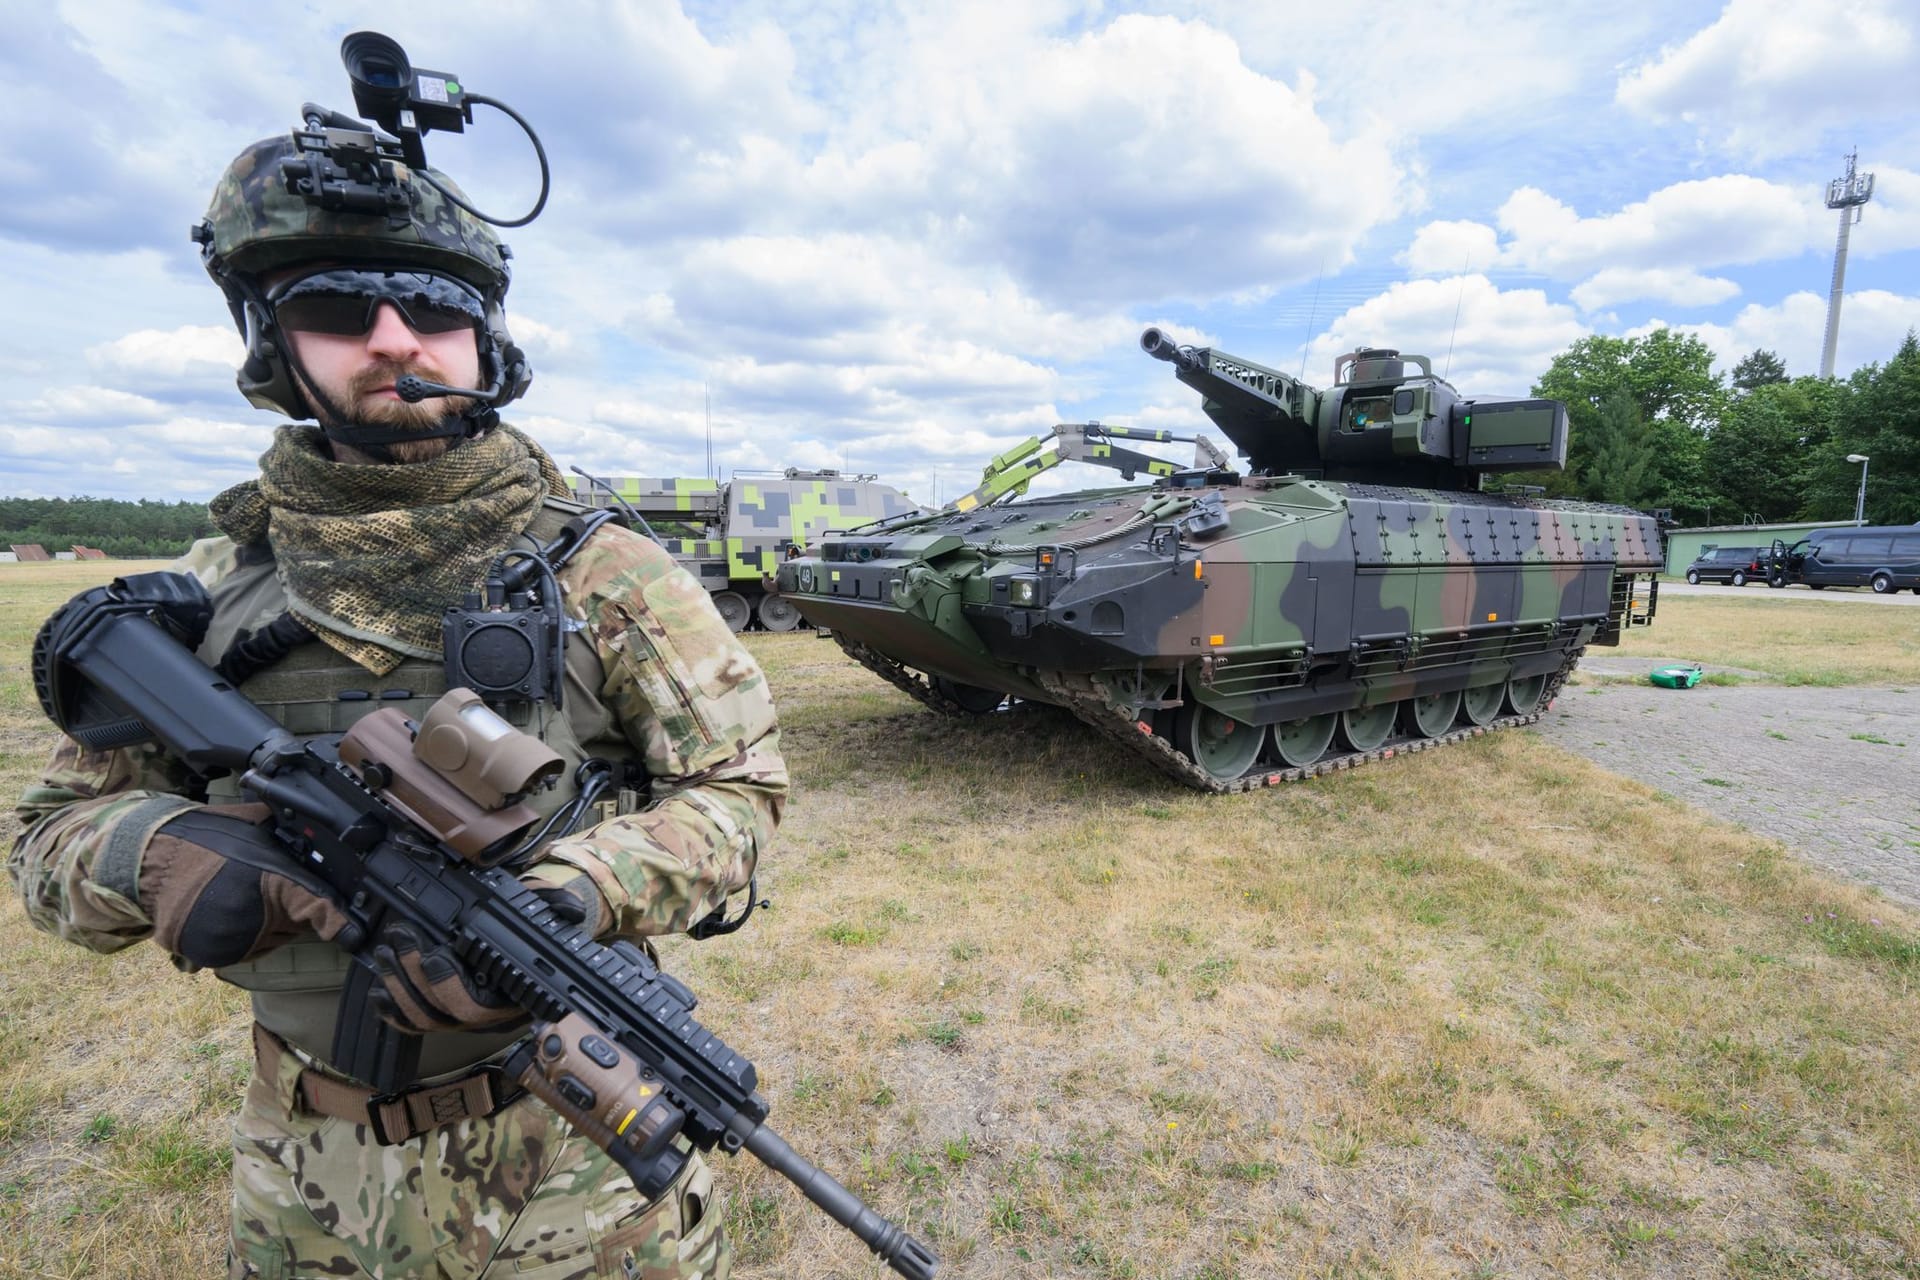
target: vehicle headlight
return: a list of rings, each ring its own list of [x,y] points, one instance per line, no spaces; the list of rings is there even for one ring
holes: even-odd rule
[[[1014,605],[1030,607],[1036,605],[1038,583],[1037,579],[1032,577],[1012,577],[1009,582],[1009,602]]]

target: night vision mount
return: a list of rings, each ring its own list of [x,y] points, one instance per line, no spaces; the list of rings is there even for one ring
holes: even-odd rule
[[[399,161],[466,213],[495,226],[513,228],[529,224],[543,209],[550,190],[550,171],[541,141],[528,122],[508,105],[467,89],[455,74],[415,67],[397,41],[375,31],[350,33],[342,42],[341,56],[352,85],[355,107],[365,121],[310,103],[302,105],[303,127],[291,133],[297,155],[281,163],[287,190],[326,210],[386,215],[395,231],[409,225],[410,201],[393,165]],[[529,213],[510,221],[480,212],[428,172],[422,137],[432,130],[463,132],[476,103],[495,107],[518,123],[532,142],[541,171],[540,195]]]

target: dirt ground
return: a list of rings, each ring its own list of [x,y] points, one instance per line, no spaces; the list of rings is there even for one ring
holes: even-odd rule
[[[1910,907],[1920,903],[1920,689],[1790,687],[1760,682],[1669,691],[1646,682],[1646,672],[1671,660],[1608,656],[1584,659],[1575,680],[1532,731],[1621,775],[1644,782],[1782,843],[1816,866],[1870,884]]]

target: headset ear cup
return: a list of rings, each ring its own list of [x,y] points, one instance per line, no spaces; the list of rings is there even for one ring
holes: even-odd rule
[[[504,393],[501,403],[518,399],[529,389],[532,378],[532,370],[525,354],[516,344],[508,343],[503,352],[505,367],[502,381]]]
[[[246,399],[257,407],[277,411],[295,420],[313,418],[314,414],[295,382],[288,361],[279,346],[274,325],[258,303],[250,300],[244,304],[244,337],[246,348],[244,360],[236,375],[236,384]]]

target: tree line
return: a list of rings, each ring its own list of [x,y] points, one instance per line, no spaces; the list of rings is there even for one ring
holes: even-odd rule
[[[131,501],[77,496],[69,499],[0,498],[0,549],[13,544],[39,544],[51,553],[65,551],[76,543],[101,549],[114,558],[179,556],[193,541],[215,533],[204,502]]]
[[[1546,481],[1548,492],[1651,509],[1667,508],[1681,525],[1851,520],[1863,468],[1848,455],[1868,457],[1865,517],[1870,525],[1920,522],[1920,342],[1912,331],[1889,361],[1860,368],[1847,378],[1791,377],[1778,355],[1763,348],[1741,359],[1725,381],[1711,369],[1711,352],[1700,338],[1660,328],[1638,339],[1588,335],[1556,356],[1531,393],[1567,403],[1570,433],[1567,468]]]

